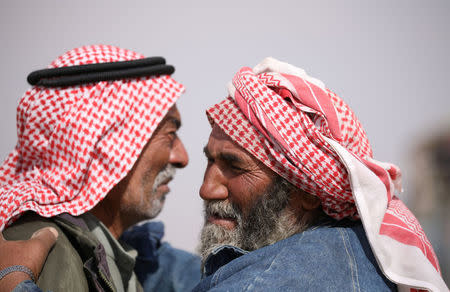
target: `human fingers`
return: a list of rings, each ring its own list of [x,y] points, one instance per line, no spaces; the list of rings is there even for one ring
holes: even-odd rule
[[[47,253],[50,249],[55,243],[58,237],[58,232],[55,228],[51,227],[47,227],[38,230],[32,234],[30,242],[34,242],[32,241],[39,242],[39,243],[43,249],[44,248]]]
[[[31,236],[30,240],[24,242],[26,249],[32,257],[30,259],[29,266],[36,278],[38,278],[47,257],[51,249],[55,243],[58,237],[58,233],[56,229],[52,227],[47,227],[38,230]]]
[[[0,268],[3,272],[8,269],[12,270],[4,275],[0,282],[0,291],[11,291],[21,282],[33,278],[26,270],[28,267],[36,280],[37,279],[50,249],[54,244],[58,236],[58,232],[53,228],[43,228],[34,233],[29,240],[5,240],[3,235],[0,231]]]

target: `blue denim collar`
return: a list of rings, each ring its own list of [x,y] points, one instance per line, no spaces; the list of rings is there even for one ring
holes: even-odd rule
[[[206,276],[213,274],[216,270],[222,266],[227,264],[233,260],[241,256],[249,253],[250,252],[237,247],[229,245],[223,245],[213,250],[211,254],[207,258],[205,262],[203,269],[203,274]]]
[[[351,291],[357,290],[384,291],[396,291],[396,286],[384,277],[372,253],[361,222],[324,220],[317,225],[278,242],[250,252],[234,247],[226,246],[218,247],[206,261],[202,279],[192,291],[281,291],[326,291],[330,290]]]
[[[228,245],[223,245],[213,250],[210,255],[206,258],[202,273],[204,278],[216,272],[219,268],[240,257],[243,255],[250,253],[250,252],[234,246]],[[307,229],[311,231],[321,227],[328,226],[332,226],[338,224],[338,222],[332,219],[328,218],[324,218],[315,225]]]

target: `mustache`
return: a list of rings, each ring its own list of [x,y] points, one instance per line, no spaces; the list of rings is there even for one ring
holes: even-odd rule
[[[159,172],[155,178],[153,188],[153,192],[156,192],[157,187],[167,180],[171,180],[175,175],[176,171],[176,167],[170,164],[168,164],[164,169]]]
[[[205,218],[210,217],[208,216],[213,216],[221,218],[227,218],[237,220],[241,218],[241,212],[237,206],[233,205],[233,204],[226,201],[205,201],[204,204],[204,212]]]

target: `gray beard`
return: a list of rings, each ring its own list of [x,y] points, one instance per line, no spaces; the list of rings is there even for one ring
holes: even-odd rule
[[[236,206],[226,201],[204,201],[205,222],[202,230],[198,251],[202,258],[203,264],[210,253],[215,249],[223,245],[231,245],[249,251],[258,249],[289,237],[296,233],[303,231],[308,227],[303,221],[297,220],[297,215],[287,208],[289,201],[289,194],[294,186],[279,176],[259,198],[253,205],[245,218],[243,218],[242,211]],[[232,218],[236,220],[236,228],[230,230],[212,223],[207,222],[206,217],[214,214],[226,218]]]
[[[155,178],[152,190],[151,199],[150,197],[151,203],[151,208],[146,210],[147,216],[149,218],[154,218],[161,212],[164,205],[165,198],[166,194],[160,198],[155,198],[155,194],[159,185],[166,180],[174,177],[176,170],[176,169],[173,165],[169,164],[164,168],[164,169],[159,172]],[[142,200],[144,200],[143,197]],[[142,204],[144,204],[143,201]]]

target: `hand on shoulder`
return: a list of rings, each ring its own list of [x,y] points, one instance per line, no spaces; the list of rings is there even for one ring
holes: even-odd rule
[[[4,277],[0,279],[0,291],[10,291],[22,281],[32,279],[32,277],[25,272],[20,270],[28,268],[36,279],[38,278],[49,252],[55,243],[58,237],[58,233],[56,229],[52,227],[48,227],[37,230],[28,240],[9,241],[5,240],[2,233],[0,233],[0,274],[7,269],[14,266],[23,266],[27,268],[18,268],[17,270],[4,275]]]

